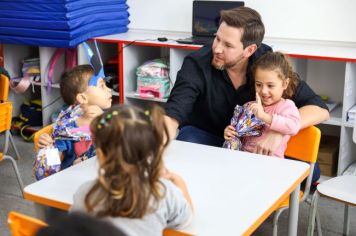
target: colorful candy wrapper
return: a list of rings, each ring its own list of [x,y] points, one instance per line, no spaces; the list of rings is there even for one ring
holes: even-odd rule
[[[226,148],[236,150],[242,150],[242,141],[243,137],[252,136],[259,136],[262,134],[262,130],[264,126],[264,122],[257,118],[255,116],[248,108],[250,102],[243,105],[244,106],[236,105],[234,110],[234,114],[231,120],[231,125],[234,126],[237,133],[237,136],[231,139],[224,142],[223,147]]]

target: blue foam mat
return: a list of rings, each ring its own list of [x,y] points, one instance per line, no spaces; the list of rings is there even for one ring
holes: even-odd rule
[[[74,29],[82,25],[92,23],[99,21],[108,20],[115,20],[119,22],[127,22],[128,17],[129,15],[127,11],[122,12],[108,13],[97,13],[92,15],[88,15],[71,20],[65,21],[67,20],[39,20],[27,19],[5,18],[0,18],[0,26],[3,27],[28,28],[35,29],[62,30],[67,30]],[[124,23],[119,23],[122,24]]]
[[[85,34],[91,31],[96,31],[94,30],[105,28],[126,27],[129,23],[129,19],[123,20],[98,21],[89,24],[83,25],[73,30],[63,31],[65,30],[48,30],[34,29],[26,28],[4,27],[0,27],[0,35],[16,36],[33,37],[37,38],[60,39],[73,39]]]
[[[12,1],[14,0],[5,1],[1,0],[0,3],[0,10],[11,10],[37,12],[35,11],[44,12],[66,12],[81,9],[86,7],[95,6],[112,5],[110,4],[125,3],[127,0],[88,0],[66,1],[61,2],[49,0],[25,1]]]
[[[125,26],[115,27],[115,28],[111,27],[107,29],[100,29],[93,31],[87,33],[76,38],[69,40],[50,39],[40,38],[26,37],[14,36],[4,35],[0,35],[0,43],[15,44],[27,45],[38,46],[44,46],[62,48],[66,48],[75,47],[79,44],[91,38],[100,36],[113,34],[127,32],[128,28]]]
[[[0,10],[0,18],[15,18],[21,19],[44,20],[68,20],[75,19],[79,17],[82,17],[99,13],[109,13],[107,14],[123,12],[129,8],[127,4],[123,3],[113,5],[93,6],[84,8],[73,11],[67,12],[50,12],[52,13],[44,12],[21,11],[15,10]]]

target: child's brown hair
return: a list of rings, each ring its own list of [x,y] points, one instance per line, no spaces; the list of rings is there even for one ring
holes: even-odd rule
[[[88,65],[79,65],[68,71],[63,74],[60,83],[60,90],[61,96],[64,102],[68,105],[73,105],[77,103],[76,100],[76,96],[80,93],[82,93],[87,89],[89,81],[94,72],[92,66]]]
[[[149,207],[152,200],[159,201],[163,196],[165,192],[163,186],[159,180],[161,172],[163,167],[162,154],[169,141],[168,131],[164,121],[164,113],[162,108],[156,106],[150,111],[143,111],[142,109],[131,106],[123,105],[116,105],[100,116],[94,119],[90,126],[96,148],[97,148],[97,154],[103,156],[103,160],[100,164],[99,179],[88,193],[85,199],[85,202],[88,212],[94,212],[100,204],[99,211],[95,211],[96,216],[102,217],[106,216],[136,218],[142,217],[149,211],[154,209]]]
[[[252,67],[252,74],[254,79],[257,69],[272,70],[277,72],[279,78],[284,79],[289,78],[289,83],[287,88],[283,94],[283,98],[291,99],[293,96],[299,83],[299,77],[297,73],[293,70],[292,66],[289,61],[287,55],[280,52],[268,52],[257,59],[254,63]]]

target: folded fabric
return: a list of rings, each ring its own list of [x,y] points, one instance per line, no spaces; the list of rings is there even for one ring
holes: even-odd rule
[[[255,116],[248,108],[250,102],[242,106],[236,105],[232,119],[230,125],[232,125],[237,133],[237,136],[231,139],[224,142],[223,147],[226,148],[236,150],[242,150],[243,144],[241,140],[243,137],[252,136],[259,136],[262,134],[262,130],[264,126],[264,122],[257,118]]]
[[[69,48],[74,47],[90,38],[105,35],[127,32],[128,28],[127,26],[117,26],[108,28],[98,29],[94,31],[88,32],[73,39],[63,40],[65,39],[50,39],[44,38],[24,37],[18,36],[0,35],[0,43],[16,44],[20,44],[38,46],[58,47],[61,48]]]
[[[41,0],[0,0],[0,43],[18,44],[66,48],[74,47],[90,38],[113,34],[126,32],[128,29],[127,25],[130,23],[129,19],[128,6],[125,0]]]
[[[127,18],[125,19],[112,20],[102,21],[95,21],[91,23],[80,26],[72,30],[58,30],[36,29],[30,28],[8,27],[0,27],[1,35],[26,37],[56,39],[74,39],[82,35],[95,31],[99,29],[111,28],[124,27],[130,22]]]
[[[31,12],[37,12],[35,11],[44,12],[48,12],[49,14],[52,12],[68,12],[93,6],[102,5],[100,6],[108,5],[112,5],[113,2],[118,3],[125,3],[127,0],[94,0],[96,1],[88,0],[83,0],[61,1],[44,0],[30,1],[23,1],[13,0],[5,1],[1,0],[0,3],[0,10],[14,10]]]
[[[33,19],[11,18],[0,18],[0,27],[3,27],[0,34],[5,35],[7,31],[2,31],[12,29],[13,32],[18,32],[19,35],[24,28],[34,29],[49,30],[69,30],[74,29],[81,26],[101,21],[107,21],[107,22],[111,21],[114,23],[116,22],[118,25],[127,24],[129,23],[128,19],[129,15],[127,11],[122,12],[108,13],[106,12],[102,13],[98,12],[94,14],[81,17],[71,20],[49,20]]]
[[[57,21],[66,20],[72,20],[77,18],[86,16],[90,17],[93,15],[100,13],[104,13],[108,14],[112,13],[117,14],[125,11],[128,9],[128,5],[124,3],[117,4],[100,6],[93,6],[68,12],[51,12],[50,14],[47,12],[20,11],[18,10],[0,10],[0,18],[16,18],[38,20],[59,20]]]

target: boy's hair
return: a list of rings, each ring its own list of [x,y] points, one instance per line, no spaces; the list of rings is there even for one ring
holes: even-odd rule
[[[261,17],[259,13],[253,9],[246,7],[239,7],[227,10],[222,10],[220,14],[221,16],[220,21],[220,25],[223,21],[229,26],[238,28],[242,28],[243,30],[241,41],[245,49],[249,45],[255,44],[258,46],[260,46],[264,37],[265,29]]]
[[[92,67],[89,65],[79,65],[64,73],[61,79],[60,84],[60,91],[63,101],[68,105],[73,105],[77,103],[76,98],[76,96],[80,93],[85,92],[88,86],[88,83],[90,79],[94,72]]]
[[[39,229],[35,236],[95,236],[99,235],[114,236],[126,236],[127,234],[123,233],[120,229],[108,221],[101,220],[90,216],[79,213],[73,213],[69,214],[64,214],[59,217],[56,217],[56,220],[49,222],[49,226]]]
[[[257,59],[254,63],[252,67],[252,74],[255,79],[256,69],[271,70],[277,72],[279,78],[284,79],[289,78],[289,83],[287,89],[284,91],[283,96],[285,98],[292,98],[299,83],[299,77],[297,73],[293,70],[292,66],[289,61],[287,55],[280,52],[268,52]]]
[[[93,120],[90,126],[97,152],[100,150],[105,161],[101,165],[99,173],[99,179],[85,197],[85,204],[88,212],[93,213],[100,217],[110,216],[115,217],[142,218],[148,211],[152,211],[156,208],[150,204],[153,198],[156,204],[165,195],[165,189],[159,180],[162,167],[163,169],[162,154],[169,141],[168,130],[165,124],[162,107],[154,106],[151,111],[146,111],[132,106],[116,105],[97,118]],[[99,207],[99,212],[94,212],[97,206],[103,204],[104,206]]]

